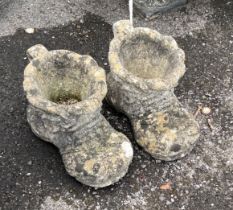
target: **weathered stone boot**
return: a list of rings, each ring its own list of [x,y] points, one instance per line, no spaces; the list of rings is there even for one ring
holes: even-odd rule
[[[137,11],[145,17],[148,18],[154,17],[153,16],[158,13],[162,13],[168,11],[168,10],[183,6],[183,5],[187,4],[188,0],[134,0],[134,6],[136,10]]]
[[[24,71],[24,88],[29,104],[27,110],[27,118],[33,132],[39,137],[44,140],[52,143],[58,147],[62,156],[65,167],[68,173],[79,181],[87,185],[98,188],[107,186],[116,182],[125,175],[133,156],[132,146],[127,137],[113,129],[100,112],[102,102],[107,92],[105,71],[89,56],[82,56],[73,52],[62,50],[48,51],[43,45],[36,45],[28,50],[28,56],[31,61]]]
[[[174,160],[183,157],[191,151],[195,144],[199,136],[199,127],[192,116],[183,108],[174,94],[174,87],[178,85],[178,80],[182,77],[185,72],[185,66],[184,62],[185,56],[184,52],[178,46],[175,40],[169,36],[164,36],[155,31],[148,28],[132,28],[128,20],[114,23],[114,39],[111,41],[109,53],[109,61],[111,70],[107,77],[108,89],[108,100],[118,110],[126,114],[130,119],[133,127],[136,140],[143,148],[155,158],[167,161]]]

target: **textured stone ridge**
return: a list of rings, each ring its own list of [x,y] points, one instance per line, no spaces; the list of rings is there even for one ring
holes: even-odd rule
[[[189,1],[187,0],[134,0],[134,5],[137,11],[144,16],[148,18],[160,12],[165,12],[168,10],[184,5]]]
[[[133,156],[133,152],[131,144],[126,136],[114,130],[100,113],[103,98],[105,97],[107,90],[105,73],[90,56],[82,56],[73,52],[63,50],[49,51],[42,45],[35,45],[27,51],[30,62],[26,68],[24,74],[24,89],[26,93],[29,104],[27,110],[27,118],[32,130],[38,137],[55,145],[59,148],[66,169],[68,173],[79,181],[87,185],[98,188],[107,186],[116,182],[125,175],[131,162]]]
[[[134,130],[136,141],[148,152],[155,158],[168,161],[174,160],[183,157],[191,151],[199,136],[199,127],[194,119],[182,106],[177,99],[173,92],[174,88],[178,84],[178,80],[182,77],[185,72],[185,67],[184,62],[185,56],[183,50],[180,49],[174,39],[169,36],[164,36],[153,30],[146,28],[133,28],[128,21],[123,20],[114,24],[114,38],[110,44],[109,59],[111,70],[108,76],[108,100],[120,111],[126,114],[130,119]]]

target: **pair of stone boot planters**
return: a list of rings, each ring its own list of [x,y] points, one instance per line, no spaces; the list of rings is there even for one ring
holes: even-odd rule
[[[62,156],[65,167],[68,173],[79,181],[87,185],[98,188],[107,186],[116,182],[125,175],[132,160],[133,156],[132,146],[126,136],[114,130],[100,113],[102,102],[107,93],[107,89],[105,73],[90,56],[84,56],[64,50],[49,51],[41,45],[36,45],[28,50],[29,64],[25,69],[24,78],[24,88],[29,104],[27,110],[27,118],[33,132],[42,139],[52,143],[58,147]],[[114,26],[114,38],[110,45],[109,58],[111,71],[108,75],[108,99],[116,109],[126,114],[130,119],[133,127],[136,140],[141,146],[155,158],[168,161],[183,157],[192,149],[199,135],[198,126],[191,115],[184,110],[173,93],[173,89],[185,71],[184,60],[184,52],[177,45],[173,38],[161,35],[157,32],[146,28],[132,28],[128,21],[118,21]]]

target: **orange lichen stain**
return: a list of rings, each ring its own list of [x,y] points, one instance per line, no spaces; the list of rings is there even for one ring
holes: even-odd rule
[[[177,138],[176,131],[166,128],[165,132],[164,133],[164,137],[169,140],[173,141]]]
[[[143,146],[147,146],[148,144],[148,140],[145,138],[139,138],[137,141],[139,145]]]
[[[87,173],[88,171],[88,174],[93,174],[93,169],[95,162],[95,160],[93,159],[89,160],[87,160],[84,165],[84,169]]]
[[[163,131],[166,125],[169,121],[168,115],[164,113],[160,112],[158,114],[157,112],[156,120],[156,124],[159,130]]]
[[[157,144],[157,140],[154,134],[150,132],[146,132],[146,136],[142,138],[138,139],[138,143],[148,151],[151,153],[155,153],[157,150],[158,149]]]
[[[157,128],[158,133],[163,133],[163,139],[166,140],[174,141],[177,138],[176,131],[173,130],[165,126],[168,124],[169,120],[169,118],[167,114],[159,112],[158,114],[157,112],[156,121]]]
[[[157,143],[155,139],[152,140],[154,141],[149,142],[148,150],[152,153],[155,153],[157,150]]]

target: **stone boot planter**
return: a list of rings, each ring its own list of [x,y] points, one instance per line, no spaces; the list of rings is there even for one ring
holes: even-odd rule
[[[25,70],[24,77],[24,88],[29,104],[27,110],[27,118],[33,132],[40,138],[53,144],[58,147],[62,156],[65,167],[68,173],[84,184],[98,188],[107,186],[116,182],[125,175],[131,162],[133,156],[133,152],[131,144],[126,136],[114,130],[101,114],[100,111],[102,103],[107,91],[105,73],[90,56],[82,56],[73,52],[62,50],[48,51],[43,45],[36,45],[28,50],[28,56],[31,61]]]
[[[109,61],[111,70],[107,77],[108,89],[108,99],[118,111],[125,113],[130,119],[133,127],[136,140],[143,148],[155,158],[167,161],[174,160],[183,157],[191,151],[195,144],[199,136],[199,127],[194,119],[182,106],[174,94],[174,87],[178,85],[178,80],[182,77],[185,72],[185,66],[184,62],[185,56],[184,52],[178,46],[175,40],[169,36],[164,36],[153,30],[146,28],[132,28],[129,22],[123,20],[114,24],[114,39],[111,41],[109,53]]]
[[[136,10],[137,11],[143,16],[147,18],[151,18],[152,17],[158,13],[162,13],[168,11],[168,10],[183,6],[183,5],[187,4],[188,0],[134,0],[134,6]]]

